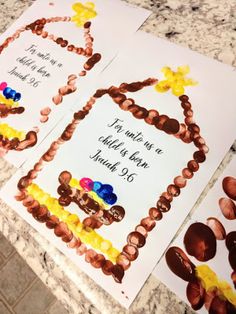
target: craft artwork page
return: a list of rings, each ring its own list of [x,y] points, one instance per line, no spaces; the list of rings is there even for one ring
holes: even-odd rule
[[[161,261],[152,273],[195,310],[199,313],[236,313],[236,214],[236,159],[234,156],[233,159],[223,172],[207,196],[196,210],[194,215],[168,249]]]
[[[139,27],[149,15],[149,11],[131,6],[120,1],[96,0],[92,2],[79,2],[75,0],[37,0],[0,38],[0,69],[1,73],[0,84],[0,154],[17,166],[24,161],[32,150],[47,134],[83,92],[84,85],[89,84],[89,78],[97,75],[115,56],[128,39]]]
[[[234,85],[236,75],[232,68],[219,63],[188,50],[141,32],[137,32],[130,40],[129,44],[103,73],[88,86],[78,102],[73,107],[73,113],[68,114],[35,152],[33,158],[6,184],[1,193],[1,197],[25,219],[123,305],[128,308],[148,277],[231,145],[234,139],[235,109],[233,100],[236,96]]]

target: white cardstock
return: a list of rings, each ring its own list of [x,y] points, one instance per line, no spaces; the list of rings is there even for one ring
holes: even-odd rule
[[[128,308],[145,282],[212,175],[233,142],[235,135],[235,111],[234,100],[236,96],[234,85],[236,75],[232,68],[202,56],[189,50],[156,38],[138,31],[125,48],[106,70],[91,83],[73,108],[74,113],[79,111],[97,90],[114,86],[119,87],[121,83],[143,81],[149,78],[163,79],[162,67],[169,66],[175,70],[180,65],[189,65],[191,70],[188,76],[199,82],[195,87],[186,87],[186,93],[189,97],[196,122],[209,150],[205,162],[200,164],[200,168],[189,181],[178,197],[174,197],[170,209],[148,234],[145,246],[139,249],[139,255],[126,272],[121,283],[116,283],[111,276],[104,275],[101,269],[96,269],[84,261],[84,257],[78,256],[74,250],[70,249],[43,224],[38,223],[14,197],[17,191],[17,182],[22,175],[22,171],[26,174],[47,150],[52,142],[57,139],[73,117],[71,113],[62,121],[36,151],[31,159],[24,167],[3,189],[1,197],[27,221],[74,262],[123,305]],[[128,111],[121,110],[118,104],[113,101],[106,93],[103,97],[97,99],[89,113],[77,126],[72,138],[60,146],[53,160],[47,163],[34,181],[37,185],[57,199],[58,177],[62,171],[69,171],[74,178],[80,179],[84,177],[112,185],[118,198],[116,203],[125,208],[125,216],[123,220],[95,230],[104,238],[109,240],[120,252],[127,242],[127,236],[139,225],[141,220],[148,216],[150,207],[155,207],[160,196],[188,164],[197,148],[191,143],[185,143],[174,136],[161,131],[153,125],[149,125],[142,119],[137,119]],[[180,100],[169,91],[163,94],[158,93],[153,86],[148,86],[136,92],[129,92],[125,94],[127,98],[132,98],[136,104],[149,110],[154,109],[162,115],[166,115],[184,123],[184,116]],[[82,220],[87,217],[74,203],[66,209],[77,214]],[[109,147],[108,140],[115,142]]]
[[[0,118],[0,124],[7,124],[18,131],[28,132],[37,130],[38,144],[46,136],[60,118],[64,115],[83,92],[84,85],[89,84],[89,80],[92,76],[96,76],[115,56],[128,39],[139,27],[143,23],[150,13],[146,10],[128,5],[120,1],[97,0],[93,1],[97,15],[89,20],[91,21],[90,32],[92,39],[86,42],[86,32],[83,27],[78,27],[75,22],[69,20],[63,17],[72,17],[77,13],[71,8],[76,0],[59,0],[55,1],[41,0],[34,3],[5,33],[0,36],[0,44],[4,43],[6,39],[10,38],[7,45],[0,54],[0,69],[1,73],[0,82],[6,82],[10,88],[21,93],[22,97],[18,104],[26,110],[20,114],[13,114]],[[26,159],[35,145],[22,151],[10,150],[6,146],[0,151],[1,156],[6,153],[5,158],[16,166],[20,166]],[[84,65],[92,56],[79,53],[75,48],[84,48],[84,51],[92,45],[92,54],[100,54],[101,58],[91,69],[86,71],[86,75],[80,73],[85,70]],[[50,19],[38,34],[33,32],[29,29],[25,30],[25,26],[31,24],[41,18]],[[39,112],[45,108],[50,108],[49,120]],[[61,40],[67,40],[67,46],[63,47]],[[73,51],[69,51],[71,44],[75,47]],[[45,32],[49,33],[48,38],[43,37]],[[58,100],[53,102],[53,96]],[[59,44],[55,42],[59,37]],[[43,118],[44,123],[39,122]],[[69,88],[72,92],[68,93]]]
[[[226,234],[236,230],[235,220],[226,219],[221,210],[219,200],[223,198],[228,198],[223,189],[222,182],[224,178],[229,177],[236,179],[236,158],[234,158],[220,176],[215,184],[201,204],[196,210],[193,216],[178,236],[170,246],[171,247],[176,246],[182,249],[196,266],[202,265],[204,264],[209,266],[216,274],[220,280],[224,280],[229,284],[236,295],[236,292],[231,277],[232,269],[230,266],[228,259],[229,252],[227,248],[224,240],[217,240],[216,254],[213,258],[206,262],[200,262],[194,257],[187,254],[186,251],[183,240],[187,229],[194,223],[199,222],[206,224],[208,218],[217,218],[224,227]],[[152,273],[189,305],[189,302],[186,295],[186,288],[188,283],[175,275],[168,267],[164,256],[153,271]],[[202,309],[198,309],[198,313],[209,313],[203,304]]]

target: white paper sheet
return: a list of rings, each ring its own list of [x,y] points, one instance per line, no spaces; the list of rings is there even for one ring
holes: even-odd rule
[[[222,198],[228,198],[223,189],[222,182],[225,177],[232,177],[236,178],[236,160],[235,156],[229,165],[228,165],[206,197],[197,209],[193,216],[175,240],[170,246],[171,247],[176,246],[182,249],[186,254],[186,250],[183,242],[184,236],[187,230],[193,223],[200,222],[206,224],[209,217],[217,218],[222,224],[227,234],[233,231],[236,231],[236,227],[235,220],[226,219],[220,208],[219,201]],[[217,245],[216,254],[213,258],[206,262],[200,262],[194,257],[187,254],[191,261],[197,266],[205,264],[209,266],[217,275],[220,280],[224,280],[229,284],[236,295],[236,291],[234,288],[233,282],[231,278],[231,274],[233,271],[228,260],[229,251],[226,247],[225,240],[217,240]],[[168,267],[164,256],[153,272],[154,275],[188,304],[189,304],[186,293],[187,282],[176,276]],[[201,313],[208,313],[204,305],[198,312]]]
[[[122,284],[117,283],[110,277],[106,276],[99,270],[93,268],[72,250],[67,248],[65,244],[43,225],[35,221],[22,205],[13,198],[17,190],[16,185],[22,174],[18,174],[6,185],[0,196],[35,228],[54,244],[124,306],[129,307],[200,194],[232,143],[235,136],[235,111],[234,100],[236,96],[234,85],[236,75],[232,68],[175,45],[138,31],[127,46],[112,64],[95,80],[87,88],[79,102],[73,107],[74,112],[81,109],[98,88],[107,88],[129,82],[143,81],[151,76],[163,80],[162,67],[169,66],[174,69],[181,65],[189,65],[191,70],[189,76],[199,82],[198,86],[185,88],[191,102],[196,122],[200,127],[201,133],[210,149],[205,162],[200,164],[200,168],[188,182],[186,187],[182,189],[180,195],[173,200],[170,211],[163,214],[163,219],[157,222],[155,227],[148,235],[145,246],[139,250],[139,256],[125,273]],[[121,110],[107,94],[96,101],[90,113],[79,123],[72,139],[61,146],[53,161],[47,163],[35,181],[40,187],[57,198],[58,176],[64,170],[70,171],[75,178],[80,179],[86,177],[112,185],[118,197],[117,203],[125,208],[126,214],[122,221],[108,226],[103,226],[96,231],[111,242],[121,252],[129,232],[134,231],[141,219],[148,216],[149,208],[155,206],[160,196],[186,166],[196,149],[192,143],[188,144],[145,123],[143,119],[136,119],[129,112]],[[127,97],[133,98],[137,104],[148,109],[156,109],[161,114],[165,114],[180,121],[184,121],[183,109],[178,98],[170,93],[160,94],[151,86],[134,93],[127,93]],[[70,113],[50,135],[35,153],[31,161],[23,166],[25,175],[45,152],[53,141],[60,135],[72,118]],[[101,157],[117,167],[114,172],[101,164],[102,160],[94,157],[100,149]],[[102,142],[108,136],[112,136],[117,145],[123,142],[122,146],[110,148]],[[68,208],[83,218],[87,216],[73,205]],[[132,132],[137,136],[142,136],[142,140],[136,141],[127,136],[127,131]],[[131,157],[134,153],[141,159],[134,161]],[[121,149],[126,149],[127,153],[121,153]]]
[[[128,5],[120,1],[94,0],[97,16],[91,19],[90,33],[93,38],[93,53],[101,54],[101,60],[84,76],[79,76],[80,71],[84,70],[83,65],[90,58],[67,50],[70,43],[76,47],[86,48],[83,27],[77,27],[73,21],[57,21],[56,17],[74,16],[75,12],[71,7],[76,1],[60,0],[54,1],[42,0],[34,3],[5,33],[0,36],[0,44],[4,42],[6,38],[10,37],[19,29],[34,22],[38,19],[55,17],[54,21],[46,24],[43,30],[53,35],[57,38],[61,37],[69,43],[65,49],[53,41],[34,34],[29,30],[20,33],[20,37],[9,43],[0,55],[0,67],[1,75],[0,82],[7,82],[8,86],[22,94],[20,105],[26,109],[22,114],[16,114],[1,118],[0,123],[6,123],[15,129],[26,133],[38,129],[38,144],[45,137],[55,124],[68,110],[74,102],[83,92],[84,84],[89,84],[89,80],[92,76],[96,76],[116,55],[129,38],[147,18],[150,12],[141,8]],[[56,106],[51,99],[58,94],[58,88],[68,85],[68,77],[72,74],[78,75],[77,81],[72,81],[73,87],[77,87],[76,91],[63,97],[63,101]],[[33,147],[20,151],[10,150],[5,157],[16,166],[20,166],[26,159]],[[46,123],[40,123],[40,111],[48,106],[52,111]]]

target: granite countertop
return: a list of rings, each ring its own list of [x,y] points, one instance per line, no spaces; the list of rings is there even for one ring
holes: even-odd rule
[[[128,0],[127,2],[152,10],[153,13],[141,28],[143,30],[181,45],[228,64],[236,66],[236,2],[229,0],[220,0],[216,1],[210,0]],[[70,314],[77,313],[117,313],[121,314],[127,312],[119,304],[100,288],[86,275],[82,272],[71,262],[16,214],[16,212],[0,201],[0,230],[9,240],[34,271],[64,305]],[[172,293],[151,274],[146,283],[131,307],[128,313],[192,313],[191,309]],[[1,0],[0,5],[0,34],[19,16],[34,0]],[[191,211],[191,214],[204,197],[227,164],[233,156],[234,151],[232,147]],[[12,176],[16,170],[13,166],[0,158],[0,187]]]

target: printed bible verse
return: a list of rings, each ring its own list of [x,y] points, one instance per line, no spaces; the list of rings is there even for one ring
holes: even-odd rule
[[[138,175],[138,171],[142,169],[149,169],[151,165],[149,163],[142,154],[143,149],[149,152],[158,156],[163,154],[163,150],[155,144],[148,140],[143,133],[143,132],[131,129],[126,126],[123,119],[115,118],[111,122],[107,124],[107,129],[110,131],[103,135],[100,134],[97,139],[98,143],[102,146],[97,149],[95,153],[90,154],[89,158],[95,162],[99,163],[105,167],[112,172],[116,172],[118,176],[122,177],[130,183],[133,182]],[[113,154],[108,156],[104,151],[104,146],[110,151],[116,153],[117,158],[115,161],[113,158]],[[130,148],[132,143],[140,143],[140,150],[135,150]]]
[[[51,78],[51,75],[49,67],[53,67],[62,68],[64,65],[54,58],[49,52],[41,51],[36,44],[32,44],[24,50],[24,55],[19,56],[15,59],[15,63],[11,69],[8,72],[10,75],[15,77],[26,83],[30,86],[37,88],[41,84],[43,79],[45,80]],[[44,65],[41,65],[43,61]]]

